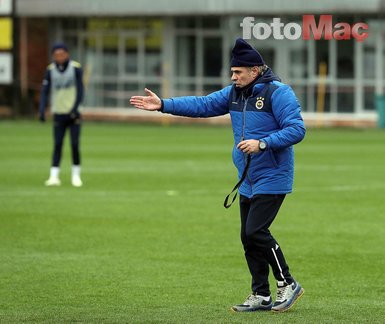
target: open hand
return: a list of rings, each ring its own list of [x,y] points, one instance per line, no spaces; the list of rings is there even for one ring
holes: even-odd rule
[[[159,110],[161,107],[161,100],[155,93],[150,90],[146,88],[145,89],[147,96],[132,96],[130,99],[130,104],[134,106],[139,109],[154,111],[155,110]]]

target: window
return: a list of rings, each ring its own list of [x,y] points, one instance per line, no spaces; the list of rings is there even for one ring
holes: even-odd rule
[[[202,95],[212,91],[213,89],[218,90],[222,88],[222,81],[221,77],[223,65],[223,39],[222,32],[220,28],[220,18],[214,17],[197,18],[199,17],[191,18],[175,18],[175,54],[176,58],[175,69],[175,89],[177,95]]]
[[[103,35],[102,40],[102,74],[105,76],[114,76],[118,75],[119,68],[118,63],[118,49],[119,39],[117,34],[113,33],[111,34],[107,34]]]
[[[181,77],[194,77],[196,74],[196,36],[177,36],[176,41],[176,76]]]
[[[317,40],[319,41],[315,41],[316,51],[316,56],[315,67],[316,74],[319,74],[320,68],[324,62],[328,68],[329,66],[329,45],[330,41],[326,40]]]
[[[307,54],[307,52],[305,48],[296,48],[289,51],[289,63],[290,61],[288,68],[289,77],[293,79],[303,79],[307,77],[308,75]]]
[[[221,73],[222,65],[222,39],[219,37],[205,37],[203,40],[203,49],[204,71],[203,70],[204,76],[213,77],[220,77]]]
[[[337,69],[337,78],[354,78],[354,40],[347,40],[343,41],[337,41],[337,65],[336,63]]]
[[[126,107],[128,98],[150,84],[152,89],[159,90],[161,85],[162,65],[161,59],[162,49],[163,20],[158,18],[150,18],[146,19],[140,18],[102,18],[74,19],[63,19],[62,25],[65,39],[71,42],[71,47],[78,50],[70,50],[77,55],[77,59],[84,67],[84,80],[86,93],[84,105],[91,107]],[[69,29],[63,28],[67,25]]]

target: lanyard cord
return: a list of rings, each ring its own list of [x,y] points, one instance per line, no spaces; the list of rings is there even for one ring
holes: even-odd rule
[[[241,178],[238,182],[234,187],[232,191],[227,195],[224,202],[224,206],[226,209],[230,207],[232,205],[236,198],[238,193],[238,189],[241,185],[244,180],[245,180],[249,167],[251,159],[251,154],[247,155],[247,159],[245,168],[242,174]],[[233,195],[234,191],[236,191],[234,196],[231,201],[230,204],[228,202],[231,195],[232,193]]]

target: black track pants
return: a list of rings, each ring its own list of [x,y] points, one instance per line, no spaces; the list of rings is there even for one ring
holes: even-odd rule
[[[269,271],[269,264],[271,267],[276,280],[289,282],[290,283],[294,281],[289,272],[289,268],[286,262],[282,251],[277,242],[271,234],[269,228],[276,216],[286,195],[273,195],[265,194],[254,196],[250,199],[244,196],[240,196],[241,234],[241,238],[245,252],[245,256],[252,278],[252,291],[263,296],[269,296],[270,292],[268,279]]]
[[[57,167],[60,165],[61,158],[62,152],[63,141],[65,136],[66,129],[69,128],[70,132],[71,143],[72,159],[73,165],[80,165],[80,147],[79,149],[80,138],[81,122],[80,117],[75,119],[71,118],[69,114],[64,114],[60,115],[55,113],[54,118],[54,125],[53,129],[54,141],[54,150],[52,160],[52,166]]]

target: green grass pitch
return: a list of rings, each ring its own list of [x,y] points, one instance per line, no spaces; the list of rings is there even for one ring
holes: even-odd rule
[[[304,141],[296,146],[296,170],[294,192],[288,196],[272,228],[272,232],[281,244],[293,274],[305,289],[305,294],[293,309],[283,314],[262,313],[236,314],[229,312],[230,305],[242,302],[249,292],[250,279],[240,243],[238,205],[226,211],[222,205],[225,196],[236,182],[236,173],[231,161],[232,135],[230,127],[194,126],[166,126],[96,123],[85,123],[82,136],[83,188],[73,188],[70,184],[70,153],[67,133],[61,171],[62,187],[46,188],[43,184],[48,176],[52,144],[50,123],[42,124],[30,121],[1,121],[0,126],[0,323],[35,322],[64,323],[384,323],[385,267],[385,132],[380,130],[309,130]]]

